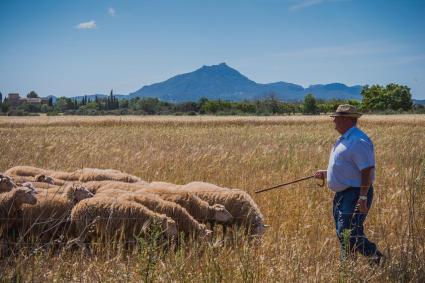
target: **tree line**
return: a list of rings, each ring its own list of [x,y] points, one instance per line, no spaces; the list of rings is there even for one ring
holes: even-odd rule
[[[410,90],[407,86],[392,83],[385,86],[378,85],[364,86],[361,93],[363,100],[350,100],[334,99],[328,100],[316,99],[313,94],[307,94],[303,101],[293,102],[280,101],[273,92],[262,99],[235,102],[222,100],[212,100],[204,97],[195,102],[183,102],[175,103],[163,101],[156,98],[136,98],[118,100],[111,89],[109,97],[96,97],[92,100],[86,96],[79,100],[63,97],[58,98],[55,103],[50,99],[48,104],[38,105],[24,103],[16,107],[11,107],[6,100],[2,102],[2,96],[0,92],[0,107],[2,112],[11,115],[25,115],[29,113],[46,113],[50,115],[56,115],[60,113],[67,115],[125,115],[129,114],[138,115],[200,115],[204,114],[215,115],[273,115],[310,114],[329,113],[335,110],[339,104],[348,103],[356,106],[361,111],[366,113],[370,112],[393,113],[408,112],[425,113],[424,105],[413,105]],[[39,97],[33,90],[26,97]]]

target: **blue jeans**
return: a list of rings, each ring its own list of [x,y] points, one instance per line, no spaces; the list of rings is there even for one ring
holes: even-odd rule
[[[333,202],[333,214],[335,222],[337,236],[340,242],[341,260],[346,259],[348,255],[358,252],[367,257],[373,256],[377,254],[377,247],[373,242],[369,241],[364,233],[364,229],[363,225],[368,213],[358,213],[356,210],[356,205],[359,197],[360,189],[359,187],[351,187],[343,191],[336,193]],[[373,186],[368,191],[367,205],[370,209],[373,199]]]

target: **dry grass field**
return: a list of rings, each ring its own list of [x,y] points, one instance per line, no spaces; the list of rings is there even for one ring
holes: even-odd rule
[[[1,281],[62,282],[131,282],[135,281],[164,282],[346,282],[370,281],[375,282],[425,282],[425,116],[366,116],[360,119],[360,127],[368,133],[375,143],[377,166],[374,203],[366,222],[366,234],[373,239],[388,257],[386,264],[380,269],[371,268],[363,257],[341,266],[338,259],[338,245],[331,212],[333,193],[325,188],[319,188],[313,180],[299,183],[288,188],[255,195],[254,190],[312,174],[318,169],[326,168],[330,149],[338,136],[329,116],[251,117],[42,117],[18,118],[0,117],[0,172],[16,165],[29,165],[56,170],[73,170],[84,167],[112,168],[136,175],[147,181],[164,181],[181,184],[197,180],[248,191],[259,205],[270,227],[259,245],[250,245],[242,239],[236,246],[213,243],[189,243],[176,250],[164,251],[150,245],[131,253],[116,253],[104,248],[91,255],[78,251],[64,251],[54,254],[42,250],[28,250],[24,248],[12,257],[1,259]]]

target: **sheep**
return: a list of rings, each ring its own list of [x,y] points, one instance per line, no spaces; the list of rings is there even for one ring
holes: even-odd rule
[[[71,213],[71,220],[78,234],[77,242],[99,238],[102,241],[108,243],[112,240],[121,240],[128,244],[133,244],[137,242],[138,237],[143,236],[157,225],[161,228],[161,235],[169,239],[177,236],[177,229],[175,221],[164,215],[153,212],[144,206],[138,203],[129,201],[118,201],[114,198],[106,197],[95,197],[83,200],[74,207]]]
[[[0,193],[7,192],[11,191],[13,188],[17,187],[15,183],[13,181],[9,176],[3,175],[0,174]]]
[[[32,176],[12,176],[13,179],[16,184],[22,184],[27,182],[36,183],[42,183],[61,186],[65,184],[66,182],[62,180],[58,179],[55,179],[50,176],[47,176],[43,174],[38,174],[40,175]]]
[[[21,208],[24,204],[34,205],[38,202],[34,191],[29,188],[25,187],[18,187],[10,191],[0,194],[0,221],[2,228],[9,227],[12,222],[18,217],[19,212]],[[0,233],[1,231],[4,229],[0,229]]]
[[[252,237],[256,235],[260,236],[264,233],[267,226],[264,223],[264,219],[257,205],[247,193],[241,190],[239,190],[224,188],[205,182],[192,182],[185,185],[174,185],[169,183],[159,182],[154,182],[149,185],[152,187],[158,187],[165,186],[181,192],[188,192],[193,193],[210,204],[221,204],[232,214],[235,219],[233,224],[237,226],[244,226]],[[223,225],[225,232],[227,225]]]
[[[201,224],[197,221],[188,213],[186,209],[173,202],[167,201],[154,194],[148,193],[134,193],[114,188],[110,188],[101,191],[96,194],[96,197],[101,196],[116,197],[120,201],[124,200],[129,201],[133,201],[141,204],[153,211],[159,213],[164,214],[171,218],[176,222],[178,230],[183,232],[185,236],[196,235],[194,236],[204,237],[209,235],[212,231],[206,229],[205,225]]]
[[[110,180],[126,182],[131,183],[142,181],[139,177],[118,171],[118,170],[107,169],[88,168],[84,168],[74,172],[79,175],[79,182],[97,181]]]
[[[35,178],[35,182],[42,182],[55,185],[61,186],[65,184],[66,182],[64,180],[58,179],[53,178],[53,177],[42,174],[40,174],[33,177]]]
[[[34,182],[35,180],[36,179],[32,176],[19,176],[11,175],[11,177],[16,184],[20,185],[27,182]]]
[[[206,223],[212,221],[216,221],[220,223],[228,223],[232,221],[232,215],[221,205],[210,205],[196,196],[189,193],[185,194],[181,194],[170,187],[165,189],[163,184],[172,185],[168,183],[150,183],[150,184],[143,182],[131,183],[107,181],[93,182],[84,183],[85,186],[97,193],[103,190],[116,189],[125,190],[130,192],[141,191],[157,194],[163,199],[169,201],[177,203],[184,208],[198,221],[202,223]]]
[[[31,166],[16,166],[9,169],[5,172],[6,175],[17,176],[34,176],[42,174],[47,175],[48,175],[46,170],[39,168]]]
[[[171,186],[162,186],[163,183],[155,182],[144,186],[137,192],[145,192],[154,193],[158,195],[163,199],[169,201],[175,202],[183,207],[198,221],[202,223],[209,223],[213,222],[226,223],[231,223],[233,219],[232,214],[227,211],[225,207],[219,204],[210,204],[200,198],[194,194],[190,192],[186,192],[179,190],[177,190]]]
[[[19,228],[24,238],[30,238],[34,236],[40,239],[42,243],[48,242],[59,237],[64,237],[66,232],[69,228],[69,219],[71,211],[75,204],[82,200],[94,196],[88,190],[83,187],[76,185],[68,185],[63,187],[46,189],[37,189],[37,196],[38,204],[33,206],[23,205],[21,213],[22,219]]]
[[[3,254],[3,247],[7,247],[7,242],[11,233],[15,230],[17,223],[20,218],[20,211],[21,207],[25,204],[34,205],[37,203],[37,198],[35,197],[35,193],[32,189],[24,187],[18,187],[8,192],[0,193],[0,238],[2,241],[2,247],[1,254]]]
[[[112,183],[118,183],[123,185],[128,183],[121,182],[117,182],[109,180],[105,180],[103,181],[90,181],[82,183],[80,183],[84,185],[85,189],[86,188],[94,194],[95,194],[102,188]]]
[[[61,187],[63,186],[60,186],[43,182],[26,182],[21,184],[23,185],[21,186],[25,186],[25,184],[30,184],[36,189],[56,189]]]
[[[210,204],[221,204],[234,216],[234,224],[239,227],[244,226],[249,234],[253,236],[260,236],[264,234],[266,226],[264,223],[264,218],[257,205],[248,193],[244,191],[235,189],[224,189],[224,190],[213,188],[207,184],[206,186],[198,184],[198,186],[191,184],[187,186],[181,186],[179,190],[192,192],[193,193]]]
[[[73,172],[55,171],[48,171],[48,175],[54,178],[55,179],[57,179],[65,181],[78,181],[79,179],[79,175],[77,172]]]
[[[209,183],[205,182],[195,181],[196,182],[191,182],[185,185],[184,184],[184,189],[194,189],[200,191],[198,190],[215,191],[228,191],[231,189],[221,187],[214,184]]]
[[[122,190],[133,192],[140,189],[142,187],[139,187],[148,184],[144,181],[140,181],[135,183],[129,183],[117,181],[105,180],[103,181],[92,181],[81,183],[82,184],[89,190],[93,193],[95,194],[99,191],[106,190],[104,189],[108,190],[112,188],[116,188]]]

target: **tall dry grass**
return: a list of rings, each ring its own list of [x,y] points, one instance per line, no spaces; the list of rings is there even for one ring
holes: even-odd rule
[[[251,247],[241,236],[237,247],[200,243],[191,243],[179,249],[166,252],[148,245],[129,254],[114,253],[102,247],[92,256],[83,253],[66,251],[53,255],[41,250],[28,252],[24,248],[13,257],[3,260],[1,274],[4,280],[19,279],[26,281],[108,281],[115,282],[139,280],[165,282],[304,282],[367,281],[386,282],[390,281],[415,282],[425,281],[425,152],[425,116],[364,116],[359,125],[372,137],[376,148],[377,170],[374,203],[366,222],[366,233],[389,257],[383,269],[372,269],[362,257],[341,267],[338,258],[338,247],[331,211],[333,193],[326,189],[318,188],[313,180],[255,196],[254,190],[312,174],[315,170],[326,167],[329,151],[338,135],[328,117],[213,117],[124,117],[44,117],[13,119],[0,117],[0,172],[16,165],[31,165],[49,169],[70,170],[85,167],[113,168],[137,175],[147,181],[164,181],[181,184],[196,180],[209,182],[227,187],[243,189],[251,193],[263,212],[270,227],[260,245]]]

